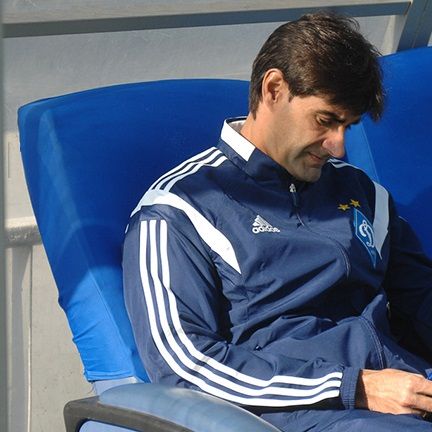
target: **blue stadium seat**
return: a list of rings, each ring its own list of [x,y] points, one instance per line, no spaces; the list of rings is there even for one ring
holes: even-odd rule
[[[374,123],[369,116],[364,116],[361,122],[349,131],[346,138],[347,161],[365,170],[372,179],[380,183],[390,191],[402,216],[409,221],[419,237],[427,254],[432,258],[432,230],[430,226],[432,219],[432,106],[432,47],[425,47],[401,52],[382,57],[381,62],[387,99],[384,115],[380,122]]]
[[[275,429],[250,413],[225,402],[194,391],[178,393],[178,389],[169,389],[151,384],[122,384],[126,382],[148,381],[147,374],[138,356],[124,304],[122,292],[121,250],[129,214],[152,181],[170,168],[199,151],[216,144],[223,121],[226,117],[247,113],[248,82],[221,80],[173,80],[121,85],[61,96],[30,103],[19,110],[19,125],[22,157],[30,196],[42,239],[59,292],[59,301],[67,316],[72,333],[83,363],[85,377],[95,384],[101,398],[72,402],[66,406],[68,430],[100,430],[95,423],[83,423],[85,419],[136,427],[140,430],[226,430],[271,431]],[[178,398],[184,399],[184,409],[166,409]],[[231,425],[220,423],[229,417]],[[214,418],[210,421],[208,412],[214,412]],[[137,410],[146,412],[151,415],[137,414]]]

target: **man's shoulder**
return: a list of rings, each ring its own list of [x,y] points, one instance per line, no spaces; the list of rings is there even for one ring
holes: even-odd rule
[[[331,158],[328,161],[327,165],[331,174],[331,175],[335,175],[340,176],[348,180],[351,178],[359,179],[364,181],[368,183],[372,183],[373,181],[363,169],[347,162],[343,160]]]
[[[338,159],[329,159],[326,169],[326,177],[331,184],[337,183],[341,189],[348,190],[362,191],[371,199],[375,199],[376,195],[384,196],[388,196],[389,192],[377,181],[373,179],[361,168]]]
[[[156,180],[145,193],[132,213],[132,216],[136,213],[143,210],[147,212],[154,206],[166,206],[183,210],[187,208],[201,212],[205,212],[209,208],[217,201],[216,196],[224,193],[221,183],[229,174],[230,169],[225,165],[232,165],[225,163],[229,160],[217,147],[212,147],[186,160],[165,173]]]
[[[224,169],[222,166],[227,160],[227,158],[222,151],[215,147],[212,147],[186,160],[163,175],[152,185],[150,189],[182,194],[193,194],[196,187],[200,189],[204,186],[209,186],[209,183],[214,182]]]

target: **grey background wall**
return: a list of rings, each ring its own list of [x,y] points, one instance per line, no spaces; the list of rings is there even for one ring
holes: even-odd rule
[[[248,79],[252,61],[263,41],[279,23],[259,24],[76,35],[11,38],[4,41],[5,156],[6,186],[6,217],[8,227],[32,222],[32,213],[22,172],[16,123],[16,110],[20,105],[33,100],[80,90],[120,83],[186,77],[219,77]],[[82,377],[82,369],[65,318],[57,304],[57,294],[42,246],[25,245],[7,249],[7,275],[9,338],[11,365],[9,390],[11,401],[10,431],[50,432],[63,430],[62,407],[67,400],[90,395],[91,388]],[[385,54],[394,50],[397,30],[394,19],[389,17],[359,18],[362,32]],[[42,14],[60,10],[70,11],[68,0],[3,0],[3,11],[10,14],[21,12]],[[90,4],[116,7],[122,4],[121,0],[98,0]],[[75,8],[87,8],[90,2],[83,0],[74,0]],[[146,3],[158,4],[156,0]]]

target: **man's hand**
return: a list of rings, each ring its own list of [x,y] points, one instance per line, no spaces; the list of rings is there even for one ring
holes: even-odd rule
[[[356,395],[356,408],[363,408],[384,413],[401,414],[417,414],[424,415],[425,413],[432,412],[432,381],[430,381],[420,375],[393,369],[385,369],[380,371],[370,370],[361,370],[359,377]]]

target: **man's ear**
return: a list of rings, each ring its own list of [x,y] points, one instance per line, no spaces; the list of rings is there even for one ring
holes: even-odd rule
[[[283,76],[282,72],[279,69],[273,68],[266,71],[262,81],[262,101],[269,106],[276,104],[283,98],[289,98],[289,90],[288,85]]]

